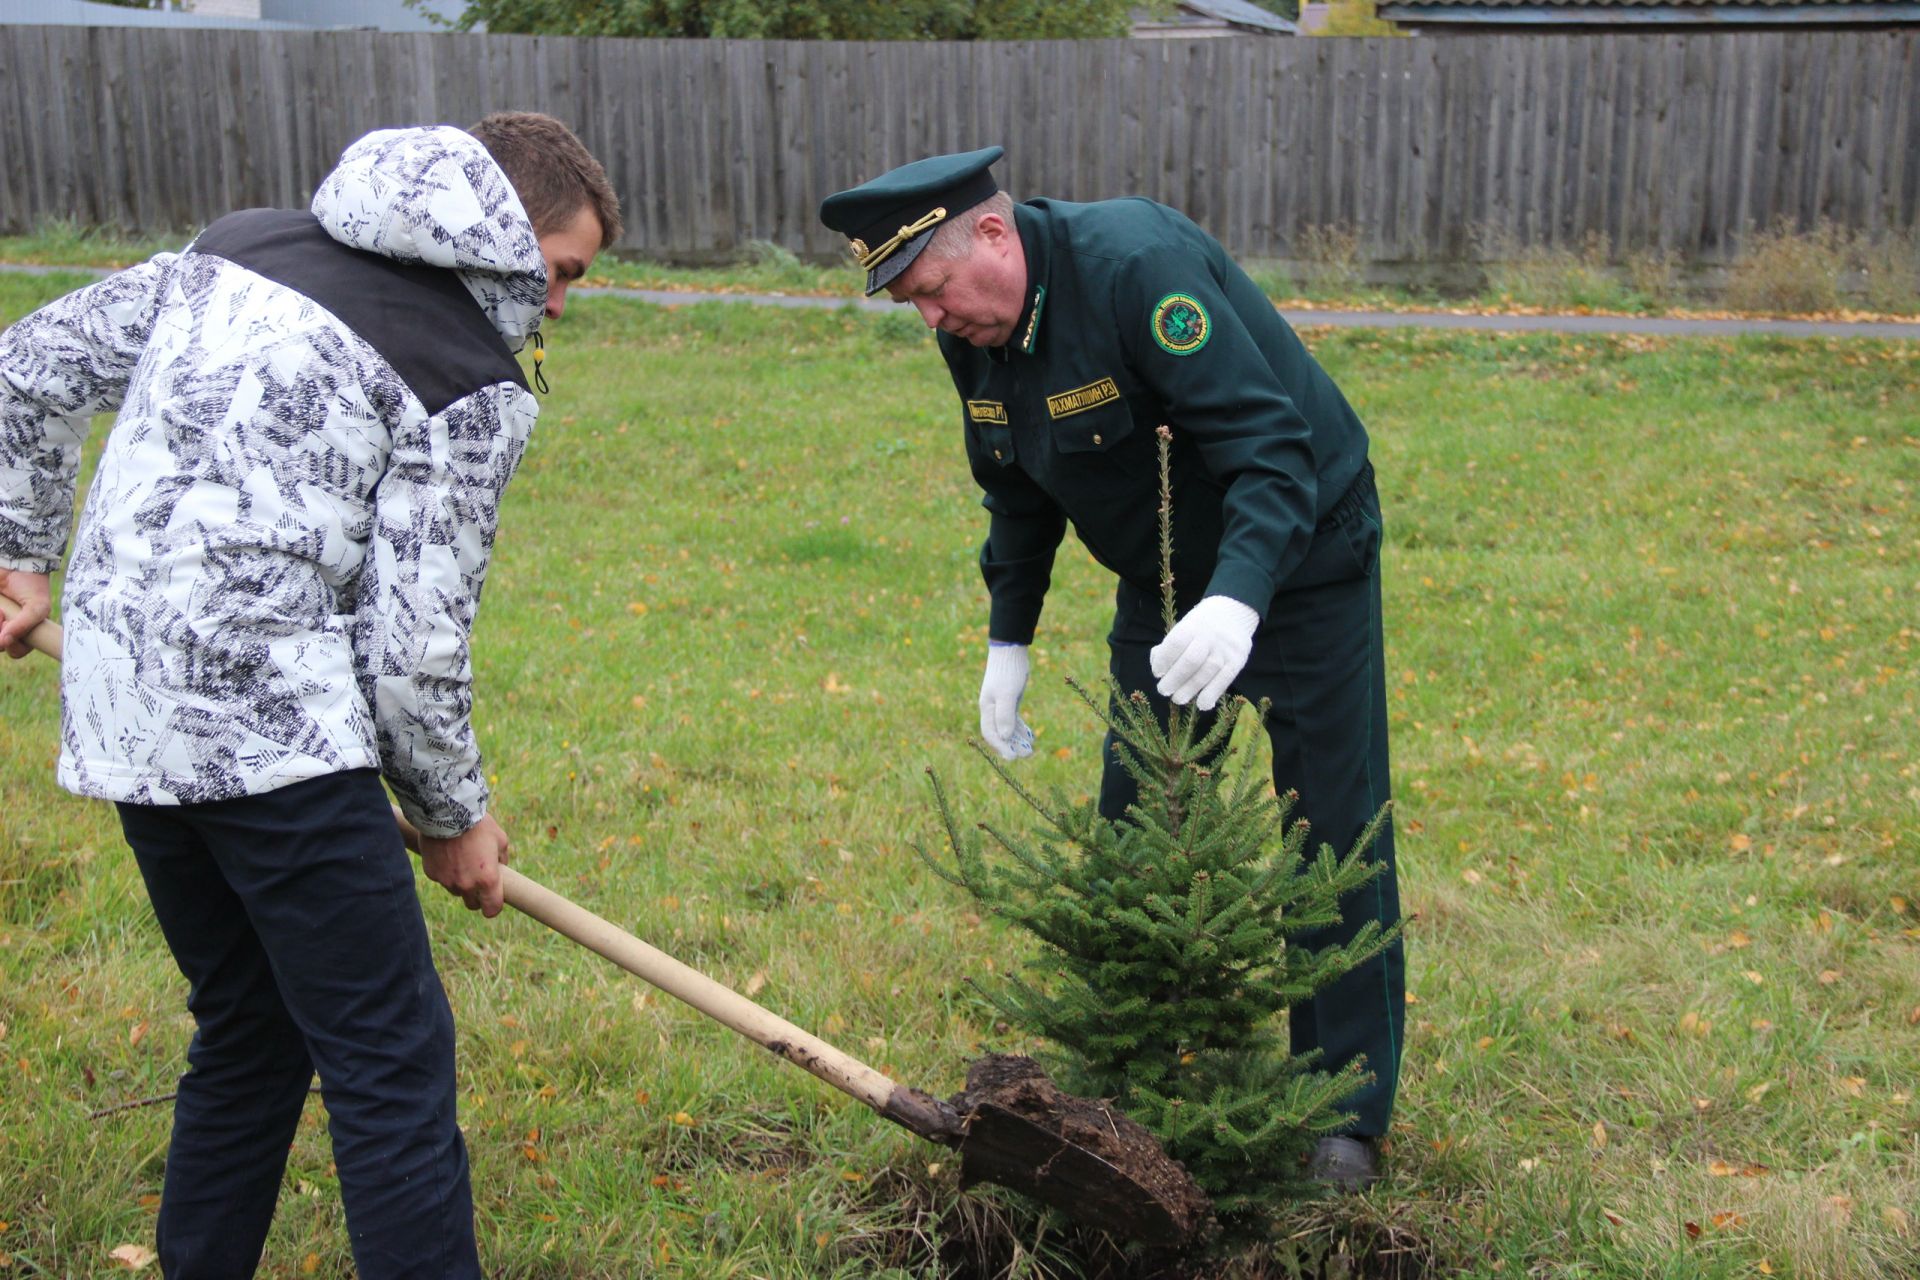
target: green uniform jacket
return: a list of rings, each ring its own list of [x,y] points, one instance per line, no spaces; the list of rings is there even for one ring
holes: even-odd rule
[[[1295,582],[1318,525],[1367,462],[1367,435],[1355,412],[1270,302],[1214,239],[1177,211],[1147,200],[1130,198],[1082,204],[1039,199],[1015,207],[1015,219],[1030,273],[1028,305],[1006,348],[978,349],[942,332],[938,341],[961,399],[968,457],[992,518],[980,562],[991,597],[990,635],[995,640],[1031,643],[1067,520],[1098,561],[1156,601],[1159,593],[1157,424],[1173,428],[1175,579],[1183,610],[1204,595],[1225,594],[1266,614],[1277,590]]]

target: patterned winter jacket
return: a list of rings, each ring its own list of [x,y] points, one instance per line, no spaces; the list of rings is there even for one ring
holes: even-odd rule
[[[178,255],[164,254],[51,304],[0,333],[0,565],[46,573],[57,567],[69,527],[81,444],[93,413],[119,408],[79,525],[63,591],[63,785],[83,795],[146,804],[192,803],[256,794],[349,768],[380,767],[410,819],[429,835],[457,835],[485,814],[488,793],[471,724],[469,641],[503,494],[539,412],[513,356],[542,318],[547,280],[536,236],[506,176],[470,134],[443,127],[375,132],[351,146],[304,211],[249,210],[221,218]]]

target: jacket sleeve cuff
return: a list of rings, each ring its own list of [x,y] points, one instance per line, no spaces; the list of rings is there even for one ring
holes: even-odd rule
[[[1042,600],[994,599],[990,607],[989,640],[1013,644],[1032,645],[1042,607]]]
[[[473,789],[472,794],[437,798],[432,804],[422,804],[420,799],[403,790],[389,779],[397,805],[406,817],[423,835],[438,839],[448,839],[461,835],[479,821],[486,814],[488,797],[485,786]]]
[[[1228,561],[1217,565],[1205,594],[1226,596],[1248,606],[1264,620],[1277,586],[1268,571],[1247,563]]]
[[[60,567],[60,559],[28,557],[14,557],[0,554],[0,569],[47,575],[57,572]]]

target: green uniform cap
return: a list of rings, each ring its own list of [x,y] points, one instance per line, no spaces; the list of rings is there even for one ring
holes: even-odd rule
[[[928,243],[940,224],[991,198],[999,189],[987,170],[1005,154],[1003,148],[996,146],[969,152],[931,157],[900,166],[860,185],[828,196],[820,205],[820,220],[829,228],[847,236],[855,261],[868,272],[865,292],[871,296],[905,271]]]

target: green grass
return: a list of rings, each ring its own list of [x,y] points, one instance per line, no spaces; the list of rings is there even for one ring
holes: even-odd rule
[[[1298,263],[1251,260],[1244,264],[1255,283],[1276,301],[1291,306],[1394,311],[1462,307],[1480,311],[1675,314],[1722,302],[1715,293],[1685,279],[1677,257],[1640,251],[1614,264],[1604,243],[1593,239],[1579,249],[1528,248],[1504,243],[1488,244],[1477,288],[1447,293],[1432,287],[1367,284],[1353,233],[1321,226],[1302,235]],[[1876,315],[1920,317],[1920,263],[1912,234],[1875,243],[1825,227],[1812,235],[1781,231],[1759,239],[1735,262],[1725,294],[1739,306],[1764,315],[1829,314],[1842,305]],[[770,242],[753,241],[730,263],[702,266],[674,265],[602,253],[584,283],[590,286],[695,292],[797,294],[857,298],[863,277],[848,261],[809,262]],[[0,237],[0,263],[119,267],[183,246],[193,235],[137,237],[55,221],[31,237]],[[1850,271],[1859,277],[1860,287],[1850,294],[1842,286]]]
[[[1391,711],[1414,1007],[1388,1184],[1372,1196],[1294,1209],[1288,1243],[1238,1262],[1235,1276],[1284,1275],[1344,1240],[1471,1277],[1903,1277],[1920,1270],[1920,840],[1920,695],[1914,680],[1920,586],[1920,344],[1321,332],[1308,336],[1372,428],[1385,510]],[[972,815],[1018,821],[1009,797],[968,749],[987,612],[973,557],[983,527],[944,371],[912,318],[706,306],[667,310],[602,298],[571,307],[548,346],[553,395],[509,499],[478,634],[478,723],[520,868],[917,1087],[953,1092],[971,1055],[1012,1045],[964,980],[1007,970],[1022,946],[919,867],[908,846],[935,830],[920,771],[938,766]],[[463,1102],[485,1258],[506,1277],[933,1276],[933,1243],[964,1234],[952,1160],[520,916],[483,921],[422,880],[435,951],[459,1020]],[[55,788],[56,673],[40,659],[0,668],[0,1246],[22,1276],[119,1274],[108,1250],[149,1240],[169,1117],[164,1105],[89,1120],[91,1109],[171,1089],[190,1032],[183,996],[109,809]],[[1041,748],[1022,776],[1078,794],[1094,785],[1098,736],[1060,677],[1100,674],[1111,581],[1070,541],[1043,622],[1027,709]],[[350,1273],[318,1100],[300,1131],[263,1275]],[[1021,1242],[1032,1275],[1059,1239],[1006,1208],[971,1235]],[[0,322],[77,282],[0,277]]]

